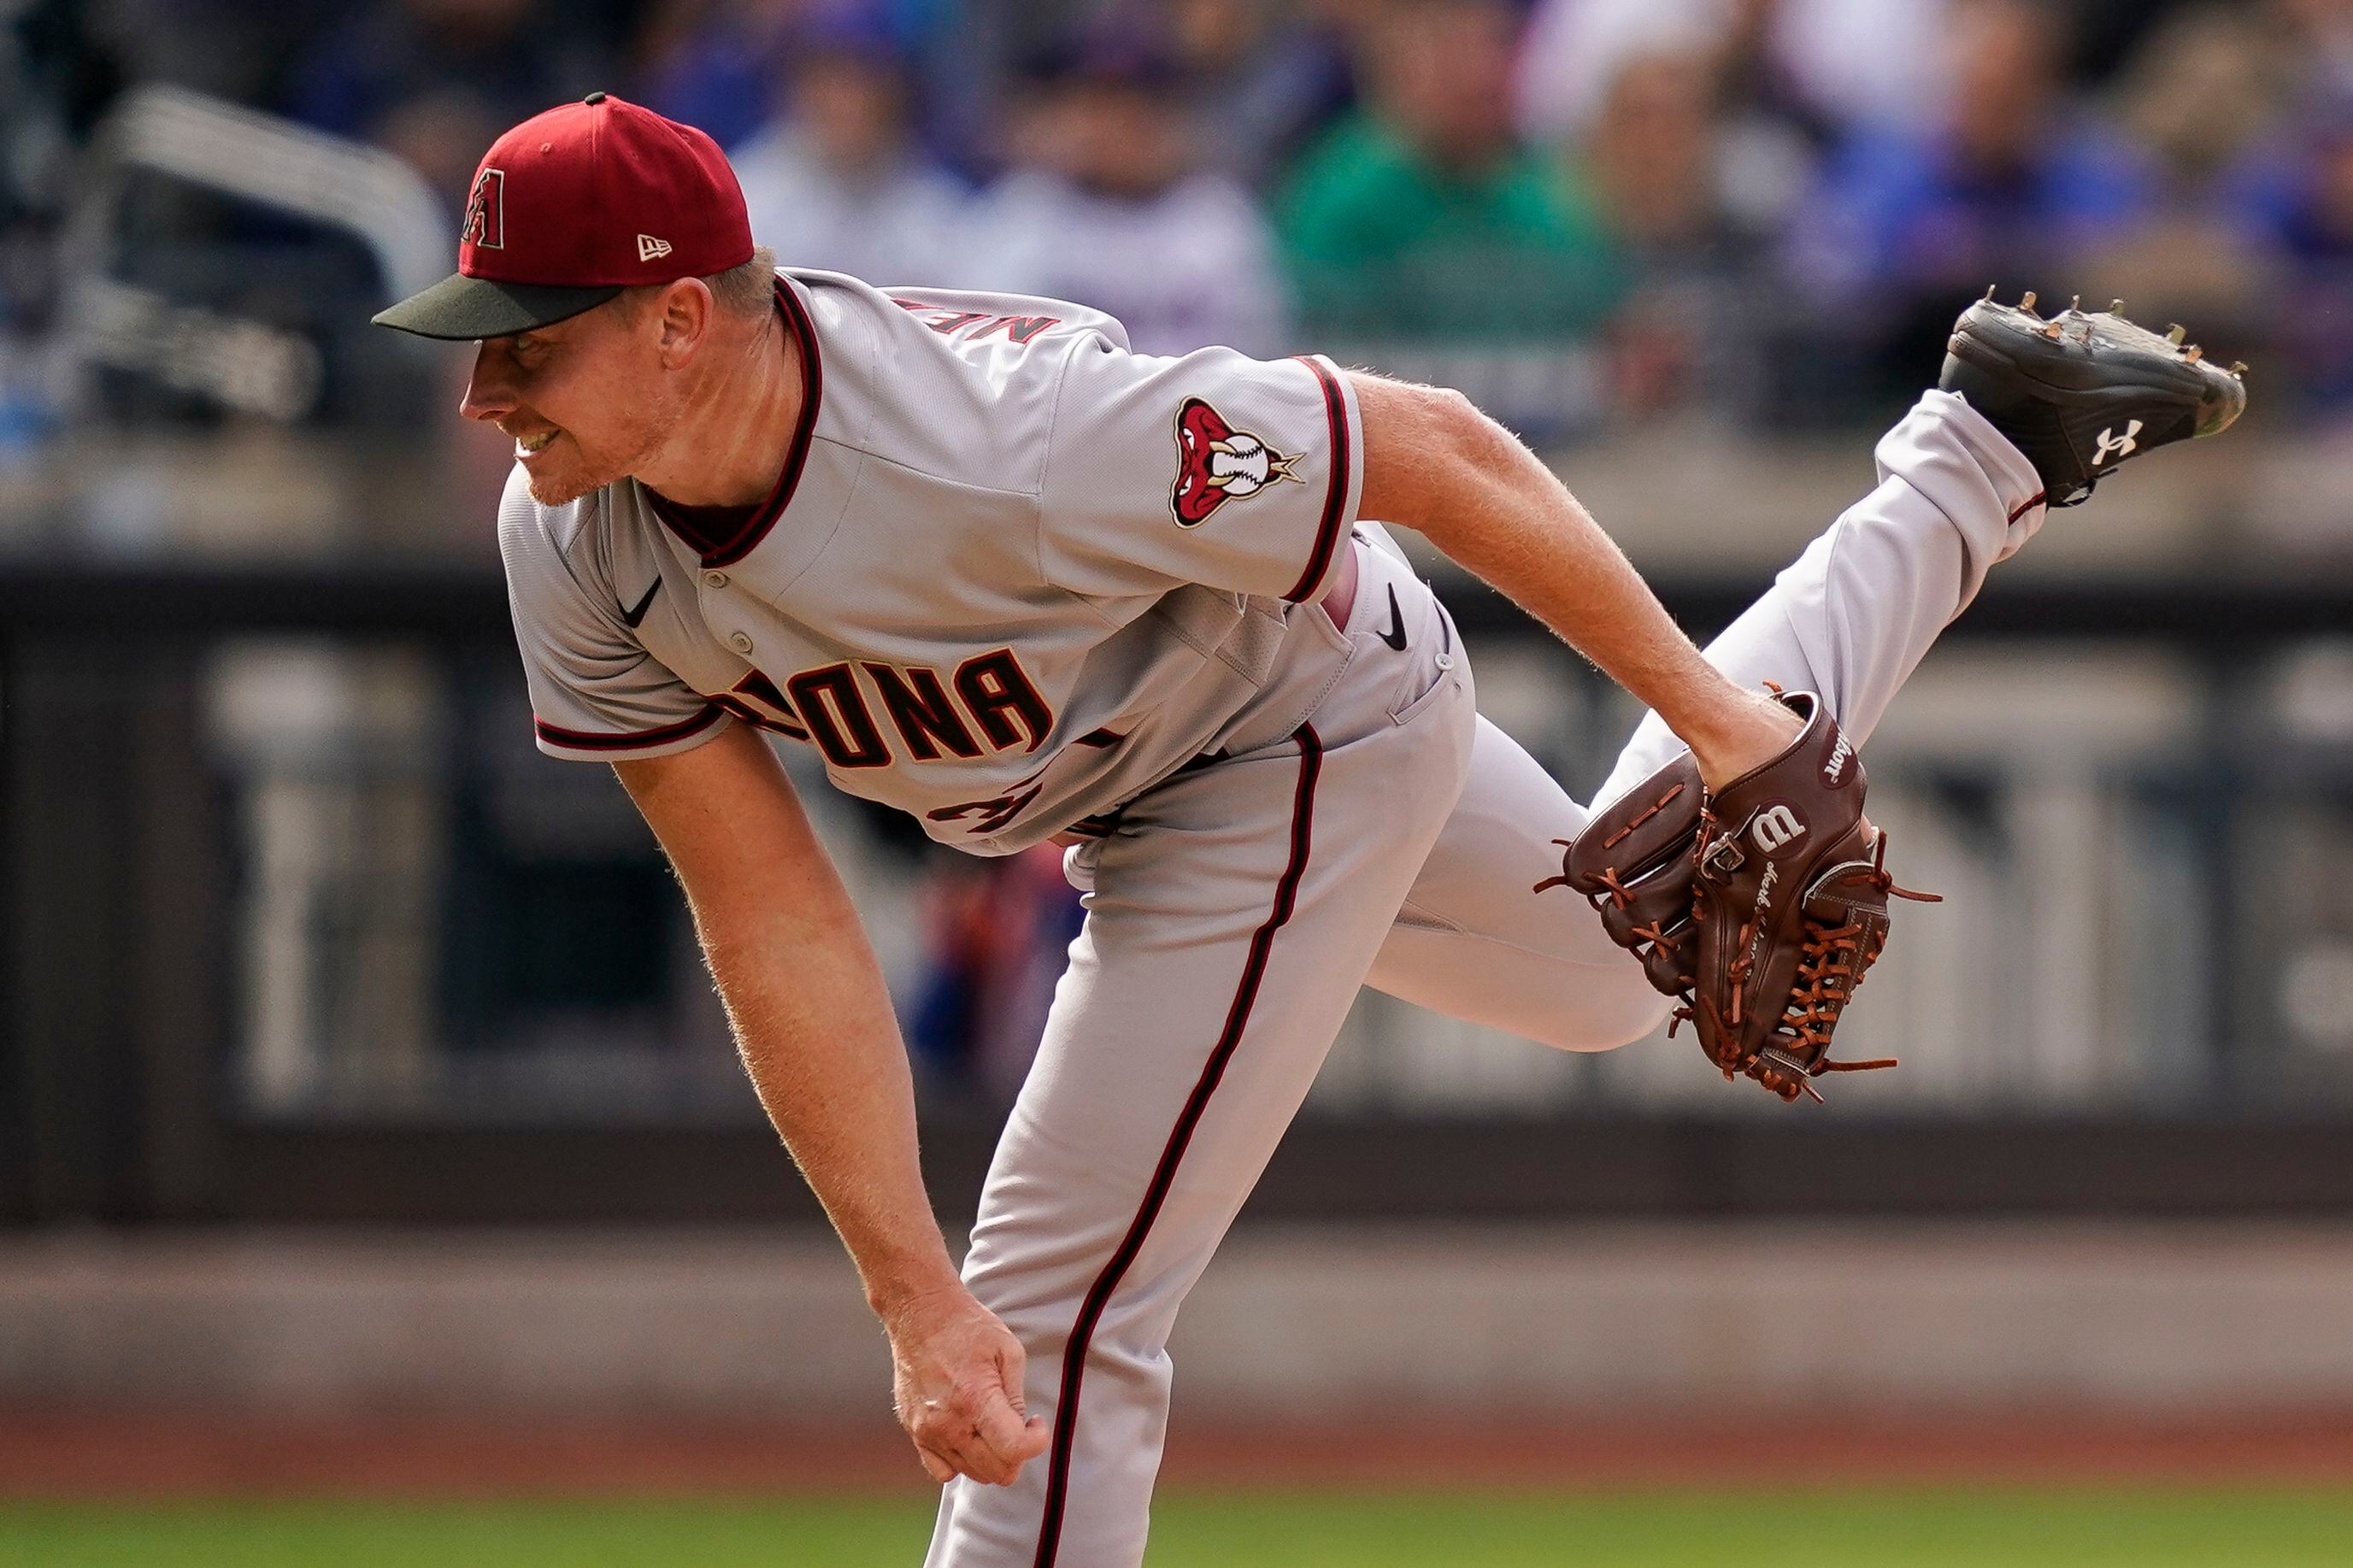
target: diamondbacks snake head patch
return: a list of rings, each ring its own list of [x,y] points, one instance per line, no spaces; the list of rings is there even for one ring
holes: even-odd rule
[[[1174,426],[1180,464],[1170,497],[1171,512],[1179,527],[1197,527],[1228,500],[1249,498],[1285,479],[1304,483],[1293,470],[1301,458],[1277,452],[1254,433],[1236,428],[1205,400],[1187,397],[1178,410]]]

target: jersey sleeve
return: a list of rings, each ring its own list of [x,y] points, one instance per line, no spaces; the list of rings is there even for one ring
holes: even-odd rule
[[[683,682],[641,647],[622,620],[617,600],[607,608],[559,548],[538,508],[511,490],[501,515],[500,537],[512,617],[533,711],[536,742],[542,752],[572,761],[619,761],[660,757],[691,749],[720,733],[731,721],[724,711]]]
[[[1320,356],[1263,362],[1221,347],[1172,358],[1136,355],[1092,336],[1073,348],[1059,390],[1040,491],[1040,568],[1049,582],[1078,594],[1108,596],[1163,591],[1182,582],[1303,602],[1324,591],[1356,509],[1361,488],[1359,416],[1352,387],[1331,362]]]

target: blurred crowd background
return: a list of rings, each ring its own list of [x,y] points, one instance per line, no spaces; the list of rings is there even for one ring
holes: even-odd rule
[[[2353,279],[2353,6],[2329,0],[380,0],[251,6],[214,0],[11,0],[0,58],[8,156],[0,174],[0,328],[5,331],[4,439],[19,447],[54,429],[73,401],[50,360],[69,289],[59,247],[92,132],[127,85],[172,81],[392,152],[455,214],[480,151],[501,129],[554,102],[603,87],[708,130],[737,163],[759,237],[789,262],[890,281],[983,286],[1085,300],[1121,315],[1140,350],[1171,353],[1218,342],[1271,354],[1301,344],[1588,350],[1586,372],[1520,402],[1551,428],[1630,422],[1695,404],[1767,426],[1865,419],[1915,386],[1958,297],[1998,279],[2063,302],[2075,279],[2177,308],[2265,362],[2267,406],[2327,422],[2353,398],[2353,340],[2333,310]],[[366,279],[307,294],[322,317],[364,316]],[[174,230],[182,238],[252,235],[253,216],[224,212]]]
[[[1996,279],[2061,302],[2080,280],[2179,310],[2265,365],[2264,411],[2327,424],[2353,398],[2353,341],[2337,308],[2353,278],[2353,5],[2326,0],[388,0],[252,6],[211,0],[9,0],[0,37],[0,449],[20,458],[101,397],[114,416],[139,413],[72,375],[77,268],[173,274],[185,300],[336,337],[355,331],[383,284],[287,213],[140,189],[93,247],[66,242],[92,194],[91,138],[127,88],[171,82],[396,155],[453,220],[480,152],[502,127],[599,86],[709,130],[736,161],[759,236],[792,265],[1082,299],[1120,315],[1139,350],[1173,353],[1217,342],[1271,354],[1309,343],[1461,370],[1535,436],[1572,435],[1697,406],[1766,429],[1872,422],[1915,390],[1958,299]],[[311,422],[414,423],[417,406],[324,375],[259,401]]]
[[[2117,1434],[2200,1411],[2293,1436],[2284,1410],[2337,1423],[2307,1472],[2344,1478],[2353,1120],[2353,0],[0,0],[0,1485],[76,1447],[25,1413],[195,1409],[189,1451],[220,1450],[205,1412],[686,1414],[865,1431],[901,1477],[873,1321],[744,1080],[670,872],[609,771],[538,755],[491,538],[512,444],[456,416],[472,352],[370,328],[371,312],[447,273],[470,173],[502,128],[597,89],[704,127],[736,162],[758,237],[791,266],[1064,296],[1116,312],[1143,350],[1302,351],[1465,389],[1557,468],[1697,636],[1725,624],[1872,481],[1872,441],[1936,376],[1947,322],[1987,286],[2182,323],[2218,361],[2248,361],[2251,412],[2224,439],[2152,456],[2049,523],[1935,648],[1863,752],[1902,880],[1947,899],[1906,911],[1841,1032],[1853,1056],[1903,1058],[1796,1110],[1715,1077],[1685,1037],[1578,1057],[1365,997],[1185,1327],[1182,1409],[1429,1438],[1395,1409],[1560,1420],[1772,1407],[1842,1430],[1862,1412],[1974,1409],[2010,1467],[2041,1466],[2042,1412]],[[1051,851],[986,862],[929,847],[908,823],[838,795],[793,748],[785,759],[868,920],[916,1061],[929,1187],[957,1241],[1080,914]],[[1482,707],[1577,794],[1599,783],[1637,715],[1573,652],[1425,552],[1475,662]],[[171,1472],[154,1447],[93,1475],[278,1485],[301,1459]],[[1778,1425],[1716,1452],[1819,1468]],[[1529,919],[1590,918],[1556,891]]]
[[[498,132],[547,106],[602,88],[707,129],[736,163],[759,237],[791,266],[1066,297],[1114,311],[1145,352],[1303,350],[1462,387],[1551,458],[1700,631],[1739,605],[1868,482],[1869,442],[1934,376],[1952,314],[1988,286],[2189,322],[2212,354],[2253,362],[2253,412],[2227,444],[2138,468],[2003,572],[2045,597],[1962,626],[1873,746],[1874,805],[1905,826],[1908,877],[1955,895],[1866,992],[1856,1020],[1916,1065],[1870,1088],[1867,1106],[1955,1115],[2299,1103],[2353,1052],[2353,907],[2347,906],[2348,463],[2353,461],[2353,0],[0,0],[0,582],[10,647],[18,1038],[178,1029],[189,1081],[236,1117],[752,1118],[666,870],[606,772],[537,757],[496,601],[491,510],[511,455],[454,414],[470,353],[370,329],[369,313],[446,270],[471,171]],[[1078,911],[1049,854],[989,865],[944,856],[809,778],[812,805],[869,911],[935,1103],[1001,1108],[1018,1085]],[[1369,1000],[1318,1091],[1323,1108],[1733,1114],[1732,1101],[1678,1043],[1588,1061],[1509,1046]],[[1632,716],[1577,660],[1432,562],[1474,633],[1484,705],[1579,791],[1597,782]],[[78,993],[90,960],[174,907],[187,917],[102,1005]],[[101,879],[73,833],[130,858]],[[121,754],[87,751],[108,703]]]

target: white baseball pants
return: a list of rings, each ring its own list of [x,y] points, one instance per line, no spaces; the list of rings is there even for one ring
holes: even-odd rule
[[[1141,1563],[1167,1413],[1174,1318],[1292,1120],[1362,984],[1567,1049],[1603,1049],[1646,1035],[1667,1006],[1579,900],[1533,892],[1588,816],[1514,741],[1475,714],[1470,669],[1441,607],[1400,561],[1368,547],[1345,637],[1355,646],[1349,667],[1295,736],[1172,778],[1130,805],[1113,837],[1071,850],[1069,867],[1089,906],[1033,1067],[994,1158],[965,1277],[1027,1347],[1029,1408],[1052,1421],[1053,1445],[1006,1489],[958,1480],[946,1487],[928,1562],[934,1568],[1131,1568]],[[1860,742],[1943,627],[2043,521],[2031,466],[1959,398],[1931,392],[1877,447],[1880,486],[1839,519],[1707,652],[1737,680],[1819,691]],[[1620,756],[1603,799],[1653,772],[1680,744],[1651,716]],[[1403,607],[1404,649],[1388,645],[1390,592]]]

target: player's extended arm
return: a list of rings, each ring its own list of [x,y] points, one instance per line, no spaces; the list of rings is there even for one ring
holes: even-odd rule
[[[1048,1441],[1043,1418],[1023,1418],[1023,1352],[1016,1338],[965,1289],[951,1263],[921,1182],[910,1069],[880,971],[854,908],[776,760],[754,731],[740,726],[683,754],[617,763],[616,771],[660,841],[684,885],[705,955],[726,1003],[741,1055],[767,1113],[847,1245],[892,1341],[898,1413],[934,1479],[960,1473],[986,1482],[1008,1482]]]
[[[1709,664],[1667,614],[1620,550],[1558,479],[1526,447],[1459,393],[1350,373],[1361,412],[1364,448],[1360,515],[1414,528],[1456,561],[1506,593],[1658,714],[1691,748],[1707,784],[1719,786],[1783,751],[1799,728],[1791,712],[1762,693],[1740,689]]]

